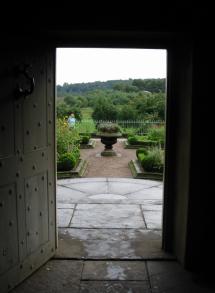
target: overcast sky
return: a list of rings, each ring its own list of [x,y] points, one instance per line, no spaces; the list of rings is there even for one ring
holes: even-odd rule
[[[130,79],[162,78],[166,78],[166,50],[148,49],[112,49],[78,48],[59,48],[57,51],[57,84],[61,85],[65,82],[70,83],[79,83],[86,82],[103,81],[119,79]]]

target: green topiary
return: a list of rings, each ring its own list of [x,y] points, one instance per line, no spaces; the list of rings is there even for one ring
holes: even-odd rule
[[[81,136],[81,144],[88,144],[89,142],[90,137],[88,136]]]
[[[132,136],[128,137],[128,140],[129,144],[134,145],[136,144],[138,140],[136,136]]]
[[[76,155],[71,153],[66,153],[61,155],[60,154],[59,159],[57,165],[58,172],[59,171],[68,171],[73,169],[77,162],[77,158],[78,159]]]
[[[139,153],[137,156],[137,157],[141,164],[141,166],[144,159],[146,156],[144,153]]]
[[[158,172],[162,173],[163,172],[164,162],[164,152],[160,149],[156,148],[151,150],[150,150],[146,156],[144,154],[144,158],[142,158],[141,163],[145,171],[152,172]]]
[[[140,148],[136,150],[136,156],[138,159],[138,154],[143,153],[145,155],[147,155],[148,152],[147,149],[143,148]]]
[[[158,142],[157,141],[153,141],[148,139],[147,136],[143,136],[135,135],[136,136],[132,136],[128,137],[128,140],[129,144],[133,145],[137,145],[145,147],[154,147],[158,145]]]

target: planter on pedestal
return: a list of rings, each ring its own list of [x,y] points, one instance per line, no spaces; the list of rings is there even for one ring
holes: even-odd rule
[[[122,136],[121,134],[119,125],[118,125],[114,123],[108,122],[106,123],[101,123],[98,127],[98,133],[101,138],[101,141],[105,146],[104,150],[101,153],[102,156],[115,156],[117,155],[115,151],[113,149],[113,143],[114,145],[117,141],[117,138]]]
[[[101,153],[102,156],[115,156],[117,155],[115,151],[113,149],[113,143],[114,145],[117,141],[117,138],[120,137],[121,137],[121,133],[101,133],[101,141],[105,146],[104,150]]]

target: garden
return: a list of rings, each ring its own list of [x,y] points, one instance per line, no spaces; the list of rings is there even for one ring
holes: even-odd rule
[[[80,145],[85,143],[89,143],[88,136],[80,136],[78,132],[75,127],[70,127],[67,120],[67,116],[63,118],[58,118],[56,123],[57,129],[57,178],[61,178],[82,177],[85,171],[88,163],[80,158]]]
[[[78,177],[83,176],[86,169],[87,163],[81,156],[85,150],[91,153],[97,147],[95,143],[99,143],[99,153],[95,153],[94,156],[101,157],[116,156],[115,160],[119,157],[117,153],[114,149],[119,146],[118,141],[123,141],[123,147],[128,151],[133,149],[133,155],[137,149],[137,157],[128,163],[132,173],[135,178],[140,178],[147,173],[158,173],[157,177],[162,176],[162,167],[164,154],[165,110],[165,79],[129,80],[127,80],[73,84],[65,84],[57,87],[57,164],[58,176]],[[68,117],[72,113],[73,126],[68,126]],[[104,145],[101,152],[101,142]],[[139,148],[142,152],[138,152]]]
[[[101,156],[116,156],[113,145],[117,143],[118,138],[124,138],[124,149],[136,149],[136,159],[129,162],[128,165],[134,178],[145,178],[162,180],[164,161],[164,128],[163,124],[151,123],[146,128],[146,122],[144,122],[144,126],[147,131],[144,135],[140,135],[136,134],[139,128],[133,128],[129,127],[129,133],[126,134],[126,128],[119,125],[124,125],[121,121],[117,122],[103,121],[92,121],[95,124],[94,133],[84,132],[86,133],[80,132],[79,122],[73,127],[69,126],[67,117],[57,119],[57,164],[58,178],[83,177],[87,167],[87,161],[80,157],[81,149],[91,149],[95,148],[96,142],[96,138],[104,145],[104,149],[100,153]]]

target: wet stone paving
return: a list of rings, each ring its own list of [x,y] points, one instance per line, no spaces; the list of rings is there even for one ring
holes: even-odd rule
[[[161,248],[162,205],[162,192],[163,186],[162,182],[158,181],[124,178],[84,178],[82,179],[66,179],[58,181],[57,190],[57,205],[59,242],[59,246],[56,257],[63,258],[82,258],[105,259],[109,258],[118,259],[137,259],[153,257],[164,257]]]
[[[13,290],[12,293],[63,293],[143,293],[193,293],[210,293],[215,292],[213,287],[201,282],[189,272],[184,270],[180,264],[176,262],[172,256],[165,254],[161,251],[162,203],[162,182],[147,180],[138,180],[126,178],[85,178],[81,179],[70,179],[58,181],[57,190],[58,249],[55,257],[48,262]]]

